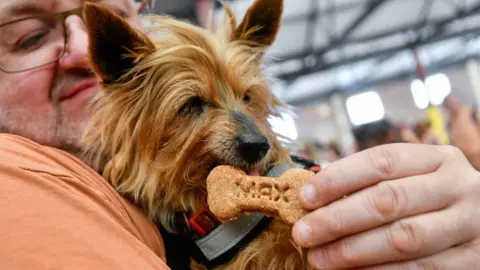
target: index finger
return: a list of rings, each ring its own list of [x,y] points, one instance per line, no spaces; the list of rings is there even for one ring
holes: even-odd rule
[[[447,97],[446,99],[445,97],[444,105],[445,109],[453,116],[455,116],[457,113],[463,106],[458,99],[451,97]]]
[[[397,144],[383,145],[360,152],[333,163],[313,177],[303,188],[300,194],[299,198],[304,207],[313,210],[319,207],[329,204],[333,201],[376,184],[382,181],[391,180],[417,175],[426,174],[436,171],[442,164],[445,159],[445,152],[433,145],[415,144],[403,144]]]

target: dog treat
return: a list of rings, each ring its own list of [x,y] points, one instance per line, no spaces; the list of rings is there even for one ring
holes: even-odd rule
[[[241,214],[249,212],[260,212],[267,216],[275,216],[292,225],[303,216],[309,212],[303,208],[298,200],[299,191],[315,173],[303,169],[293,168],[286,171],[278,178],[259,176],[249,176],[244,171],[228,166],[217,166],[210,174],[207,180],[208,203],[211,211],[220,221],[229,221],[238,218]]]

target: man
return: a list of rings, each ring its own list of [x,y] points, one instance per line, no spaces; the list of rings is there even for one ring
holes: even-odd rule
[[[0,206],[1,228],[0,269],[135,269],[167,269],[162,240],[157,229],[141,212],[119,196],[102,178],[79,159],[79,138],[91,114],[86,104],[97,89],[86,60],[87,39],[82,21],[76,8],[82,6],[79,0],[4,0],[0,5],[0,126],[3,133],[0,137]],[[309,259],[314,267],[327,269],[340,269],[375,265],[382,269],[474,269],[479,263],[480,214],[477,210],[480,200],[479,177],[459,151],[453,148],[422,145],[389,145],[365,151],[334,163],[315,177],[305,187],[300,197],[306,208],[315,210],[295,225],[293,235],[298,244],[311,250]],[[139,23],[130,0],[100,0],[135,25]],[[22,20],[39,14],[43,16]]]
[[[469,160],[473,167],[480,171],[480,126],[478,112],[461,103],[456,98],[448,98],[445,103],[446,110],[450,116],[449,127],[450,125],[450,135],[455,144],[465,155]]]
[[[87,57],[88,40],[78,8],[82,6],[82,2],[77,0],[5,0],[0,3],[0,119],[0,132],[14,135],[0,134],[0,201],[1,231],[0,265],[1,269],[154,269],[167,269],[163,244],[157,228],[138,210],[121,197],[97,174],[74,156],[79,154],[79,138],[91,115],[87,104],[97,89],[97,82],[88,66]],[[101,2],[135,25],[139,26],[139,20],[132,0],[106,0]]]
[[[67,33],[65,39],[61,33],[62,25],[57,25],[55,29],[48,29],[46,24],[34,20],[21,22],[2,26],[0,30],[3,45],[0,52],[0,66],[4,72],[0,72],[0,80],[2,87],[0,94],[0,131],[17,134],[34,140],[41,144],[52,146],[75,153],[78,151],[78,140],[81,133],[90,117],[91,113],[86,104],[96,90],[96,81],[88,67],[87,56],[87,38],[81,18],[77,16],[68,16],[65,22]],[[81,6],[81,0],[55,1],[51,0],[41,1],[15,1],[7,0],[0,3],[0,23],[6,23],[13,20],[39,14],[45,12],[54,12],[70,10]],[[99,1],[112,9],[135,25],[139,25],[139,20],[132,0],[105,0]],[[36,49],[41,43],[49,41],[53,44],[45,49]]]

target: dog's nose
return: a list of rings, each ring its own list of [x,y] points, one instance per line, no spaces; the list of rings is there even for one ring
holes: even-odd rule
[[[247,134],[238,137],[236,141],[236,147],[237,151],[242,158],[249,164],[254,164],[261,160],[267,153],[270,148],[270,145],[268,141],[264,136],[255,134]]]

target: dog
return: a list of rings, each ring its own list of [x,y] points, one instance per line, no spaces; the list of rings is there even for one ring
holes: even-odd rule
[[[206,179],[212,169],[219,165],[228,165],[243,169],[250,175],[266,175],[270,169],[281,164],[293,164],[288,152],[282,145],[266,119],[285,105],[271,93],[262,64],[265,52],[274,42],[281,22],[283,0],[256,0],[249,8],[242,21],[238,23],[231,9],[225,6],[227,16],[224,25],[214,32],[165,16],[153,16],[153,29],[159,37],[154,39],[131,26],[120,17],[97,4],[86,3],[84,17],[89,38],[89,59],[93,71],[99,79],[101,89],[93,102],[95,114],[83,137],[87,156],[117,191],[141,207],[152,221],[156,222],[169,233],[191,234],[194,242],[209,233],[192,230],[192,216],[202,216],[204,225],[211,231],[218,223],[207,209]],[[225,259],[209,266],[205,257],[192,258],[192,269],[309,269],[305,251],[294,244],[291,235],[291,227],[276,219],[261,216],[251,234],[242,238],[250,238]]]

